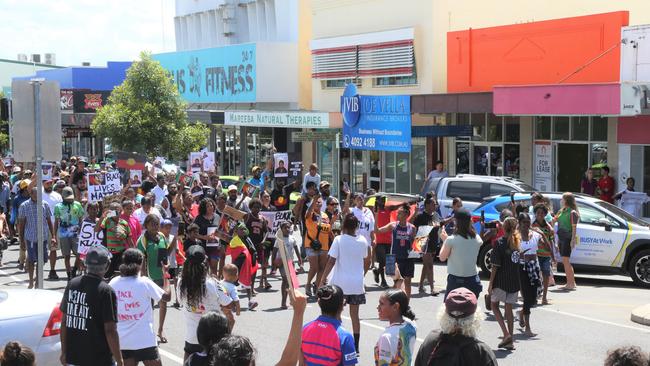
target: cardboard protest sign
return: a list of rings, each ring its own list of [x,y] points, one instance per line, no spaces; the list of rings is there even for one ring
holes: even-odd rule
[[[230,206],[226,205],[224,208],[223,213],[231,218],[235,219],[236,220],[243,220],[246,214],[244,211],[241,211]]]
[[[292,178],[296,178],[300,176],[301,175],[302,167],[302,162],[300,161],[291,161],[289,171],[290,171],[290,175]]]
[[[114,172],[98,173],[91,173],[87,175],[88,199],[89,202],[97,202],[102,200],[104,196],[119,193],[122,188],[120,172],[116,171]]]
[[[202,163],[203,171],[206,172],[214,172],[215,170],[215,153],[213,152],[209,152],[205,151],[207,152],[202,152]]]
[[[255,197],[259,190],[259,187],[245,181],[243,181],[240,188],[239,192],[243,194],[245,191],[247,195],[249,197]]]
[[[259,213],[267,220],[269,229],[267,235],[268,238],[275,238],[277,233],[280,229],[280,224],[284,221],[290,221],[291,213],[290,209],[285,211],[263,211]]]
[[[288,177],[289,170],[287,169],[290,167],[289,162],[289,158],[287,153],[274,153],[274,177],[281,178]]]
[[[131,185],[129,186],[136,188],[141,186],[142,184],[141,178],[142,176],[142,171],[138,170],[130,170],[130,175]]]
[[[202,159],[202,153],[200,152],[191,152],[190,155],[189,159],[190,165],[190,171],[194,173],[195,172],[199,172],[202,170],[203,166],[201,159]]]
[[[87,221],[83,221],[80,229],[78,241],[78,253],[82,259],[84,258],[89,249],[94,246],[103,246],[103,231],[95,232],[95,223]]]
[[[165,165],[166,161],[167,160],[163,157],[156,157],[153,162],[154,170],[156,174],[162,172],[163,170],[163,166]]]
[[[42,162],[42,181],[48,181],[52,179],[53,174],[54,164],[51,162]]]
[[[283,240],[279,236],[276,240],[280,242],[278,246],[278,249],[284,270],[287,275],[287,280],[289,283],[289,289],[298,289],[300,285],[297,277],[295,269],[293,265],[293,258],[288,258],[285,245]],[[292,290],[288,292],[292,298],[295,296]]]
[[[110,204],[115,202],[121,205],[124,200],[128,198],[124,196],[120,193],[117,194],[105,195],[102,200],[102,207],[106,208],[110,207]]]
[[[417,258],[421,257],[422,253],[427,250],[427,246],[428,238],[430,233],[434,228],[434,226],[425,225],[418,227],[418,229],[410,251],[409,252],[409,258]]]

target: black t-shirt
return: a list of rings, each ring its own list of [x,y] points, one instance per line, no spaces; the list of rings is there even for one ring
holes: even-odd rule
[[[266,233],[265,221],[266,219],[264,217],[260,216],[256,218],[252,214],[248,216],[246,222],[246,226],[249,231],[249,235],[248,236],[255,245],[261,244],[263,240]]]
[[[82,275],[71,280],[66,288],[59,308],[65,316],[64,323],[66,330],[66,363],[77,365],[113,365],[113,358],[104,331],[104,323],[109,322],[117,322],[117,305],[116,296],[112,288],[99,277],[92,275]]]
[[[498,267],[492,288],[498,288],[508,293],[516,292],[520,290],[519,275],[519,252],[511,250],[507,242],[507,237],[503,237],[498,240],[497,245],[492,252],[491,257],[491,264]]]
[[[184,363],[184,366],[209,366],[210,364],[210,357],[206,354],[202,352],[200,353],[194,353],[190,355]]]
[[[289,196],[284,194],[284,192],[276,189],[275,189],[271,192],[270,196],[271,200],[271,204],[279,211],[289,210]]]
[[[424,211],[419,214],[415,217],[413,224],[418,228],[421,226],[425,226],[427,225],[432,226],[434,222],[440,222],[441,220],[440,216],[435,212],[433,214],[429,214]],[[433,228],[429,234],[429,235],[426,253],[434,253],[438,244],[438,235],[439,227],[435,227],[437,228]]]
[[[461,335],[453,335],[443,334],[438,331],[432,331],[426,338],[418,351],[415,361],[414,366],[427,366],[431,365],[440,366],[450,365],[471,366],[494,366],[498,365],[495,354],[489,346],[477,339],[468,337]],[[437,346],[435,358],[429,363],[432,358],[432,353],[437,344]],[[441,343],[438,345],[439,339]]]
[[[208,229],[210,227],[217,227],[219,223],[220,216],[214,213],[212,220],[207,220],[203,215],[199,215],[194,219],[194,223],[199,226],[199,235],[207,235]],[[202,245],[206,250],[206,241],[199,239]]]

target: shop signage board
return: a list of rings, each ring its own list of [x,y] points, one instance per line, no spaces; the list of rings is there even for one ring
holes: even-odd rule
[[[329,128],[329,113],[323,112],[309,112],[287,111],[272,112],[260,111],[224,111],[224,124],[234,126],[267,127],[298,128]]]
[[[162,67],[170,72],[178,88],[179,93],[186,101],[196,103],[219,103],[256,102],[256,60],[257,52],[255,44],[242,44],[223,47],[157,54],[152,57],[161,63]]]
[[[310,131],[295,131],[291,133],[291,138],[293,142],[318,141],[331,141],[335,140],[338,130],[334,130]]]
[[[534,173],[534,178],[535,188],[541,191],[551,191],[553,186],[552,152],[552,146],[550,142],[536,141],[535,146]]]
[[[83,90],[73,90],[73,109],[75,113],[96,113],[98,109],[104,106],[108,101],[111,91]]]
[[[343,147],[353,149],[404,152],[411,152],[411,124],[410,97],[401,95],[393,96],[374,96],[358,95],[355,84],[348,84],[341,99],[341,112],[343,116]]]

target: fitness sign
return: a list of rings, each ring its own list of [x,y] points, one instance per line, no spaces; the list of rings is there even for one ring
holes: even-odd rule
[[[358,95],[356,86],[352,83],[347,85],[341,98],[341,111],[343,118],[343,147],[353,149],[404,152],[411,152],[411,121],[410,96],[372,96]]]

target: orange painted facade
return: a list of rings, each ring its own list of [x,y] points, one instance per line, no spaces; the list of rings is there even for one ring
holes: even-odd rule
[[[616,82],[620,80],[620,50],[621,28],[629,24],[629,11],[616,12],[528,23],[450,32],[447,33],[447,93],[491,91],[494,85],[515,85],[538,84]]]

